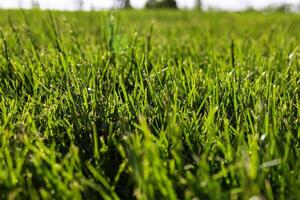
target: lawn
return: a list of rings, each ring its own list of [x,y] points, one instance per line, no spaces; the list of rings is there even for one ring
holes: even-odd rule
[[[84,12],[62,12],[31,10],[1,10],[0,16],[0,199],[164,199],[168,200],[183,199],[249,199],[253,200],[276,199],[300,199],[300,15],[294,14],[249,12],[241,13],[157,10]]]

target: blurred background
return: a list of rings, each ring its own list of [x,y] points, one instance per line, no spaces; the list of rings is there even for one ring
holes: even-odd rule
[[[271,8],[288,9],[294,11],[300,11],[300,0],[221,0],[165,0],[0,0],[0,8],[27,8],[38,7],[42,9],[72,10],[110,9],[113,8],[130,7],[135,8],[154,7],[152,8],[163,7],[171,7],[175,8],[187,9],[200,8],[204,10],[210,9],[223,10],[235,10],[258,9],[266,9]]]

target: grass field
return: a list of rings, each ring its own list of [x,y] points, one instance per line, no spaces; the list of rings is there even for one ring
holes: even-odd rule
[[[273,13],[201,13],[194,11],[167,11],[68,12],[28,11],[0,11],[0,199],[168,199],[252,199],[300,199],[300,54],[299,50],[300,34],[300,15]]]

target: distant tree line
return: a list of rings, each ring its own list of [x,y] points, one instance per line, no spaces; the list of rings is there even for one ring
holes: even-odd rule
[[[148,8],[177,8],[177,5],[176,0],[148,0],[146,3],[145,7]],[[131,8],[130,0],[116,0],[120,6],[120,7],[125,8]],[[202,0],[195,0],[195,2],[196,8],[202,9]]]
[[[146,3],[145,7],[148,8],[177,8],[177,5],[176,0],[148,0]],[[117,6],[117,7],[124,8],[131,8],[131,5],[130,0],[114,0]],[[77,9],[82,10],[84,5],[84,0],[74,0],[76,5]],[[202,0],[195,0],[195,7],[199,9],[203,8],[202,7]],[[36,0],[32,0],[32,5],[35,7],[37,7],[37,2]]]

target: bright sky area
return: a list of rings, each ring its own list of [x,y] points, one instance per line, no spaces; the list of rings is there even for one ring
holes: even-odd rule
[[[211,7],[224,9],[229,10],[238,10],[243,9],[250,6],[257,8],[262,8],[267,6],[271,4],[279,4],[283,3],[296,4],[300,4],[300,0],[203,0],[203,7],[206,8]],[[35,0],[39,2],[41,8],[46,9],[61,9],[72,10],[76,8],[76,3],[75,5],[76,0]],[[108,9],[114,7],[114,0],[84,0],[84,9],[96,8],[97,9]],[[5,8],[17,8],[19,7],[28,8],[32,5],[32,0],[0,0],[0,7]],[[178,6],[182,8],[193,8],[195,0],[177,0]],[[137,8],[142,8],[147,0],[131,0],[132,5]]]

